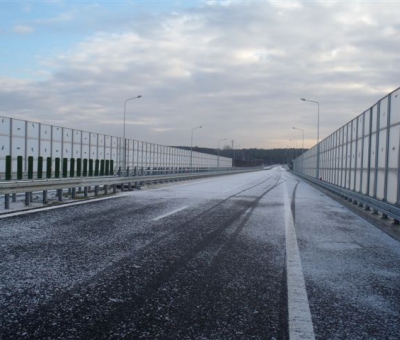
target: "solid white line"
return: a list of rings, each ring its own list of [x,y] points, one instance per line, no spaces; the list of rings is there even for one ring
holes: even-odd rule
[[[185,206],[180,208],[163,215],[157,217],[153,219],[153,221],[157,221],[163,218],[171,215],[178,212],[183,210],[189,207],[187,206]]]
[[[309,305],[301,262],[293,219],[291,211],[291,206],[287,190],[286,182],[285,181],[283,186],[284,196],[285,217],[286,233],[286,258],[287,276],[288,298],[289,330],[289,340],[295,340],[299,339],[306,340],[314,340],[315,338],[310,310]]]

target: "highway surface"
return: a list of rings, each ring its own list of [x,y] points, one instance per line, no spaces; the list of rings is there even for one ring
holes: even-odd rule
[[[106,199],[0,217],[0,339],[287,339],[400,339],[400,243],[282,168],[276,167],[270,170],[162,185],[156,189],[129,192]]]

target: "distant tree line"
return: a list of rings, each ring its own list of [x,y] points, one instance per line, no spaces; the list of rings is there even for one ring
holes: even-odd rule
[[[226,145],[223,149],[220,149],[219,154],[222,157],[232,158],[234,162],[234,167],[248,167],[265,165],[266,166],[276,164],[290,164],[292,160],[302,154],[302,152],[307,151],[307,149],[286,148],[280,149],[259,149],[255,148],[245,149],[233,149]],[[218,150],[209,148],[198,147],[193,147],[193,151],[214,155],[218,155]],[[175,146],[178,148],[190,150],[190,147],[182,146]]]

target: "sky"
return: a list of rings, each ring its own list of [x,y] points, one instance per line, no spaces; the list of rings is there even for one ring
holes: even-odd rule
[[[309,148],[316,144],[318,108],[315,103],[299,100],[303,97],[320,103],[320,140],[326,137],[373,105],[380,99],[400,86],[400,1],[201,1],[57,1],[0,1],[0,116],[10,117],[122,137],[124,124],[127,138],[166,145],[190,145],[193,132],[193,146],[215,148],[233,144],[235,148],[272,148],[301,147],[304,130],[304,147]],[[125,101],[139,95],[143,97]]]

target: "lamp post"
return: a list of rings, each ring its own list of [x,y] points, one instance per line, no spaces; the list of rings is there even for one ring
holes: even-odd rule
[[[295,127],[293,127],[291,128],[297,130],[302,131],[302,153],[305,151],[303,151],[304,149],[304,131],[305,130],[301,129]]]
[[[142,97],[143,96],[139,95],[138,96],[125,100],[124,105],[124,117],[123,134],[123,143],[124,147],[123,164],[124,171],[126,167],[126,142],[125,138],[126,122],[126,105],[127,101],[134,100],[132,99],[137,99]]]
[[[225,138],[218,141],[218,152],[217,163],[217,167],[219,167],[219,161],[220,149],[219,145],[221,141],[225,141],[227,139]]]
[[[199,129],[203,127],[201,126],[197,127],[195,127],[191,129],[191,147],[190,162],[190,168],[192,168],[193,163],[192,161],[193,157],[192,159],[192,154],[193,138],[193,132],[195,129]]]
[[[304,130],[302,129],[298,129],[300,128],[293,127],[293,129],[297,130],[302,131],[302,149],[301,156],[304,152]],[[303,171],[303,157],[301,157],[301,165],[300,163],[301,169],[299,170]]]
[[[235,167],[235,149],[233,149],[233,167]],[[236,148],[240,147],[242,145],[237,145]]]
[[[318,113],[317,130],[317,165],[316,174],[316,178],[319,179],[319,174],[320,152],[319,138],[320,120],[320,103],[316,101],[310,100],[304,99],[306,98],[301,98],[302,102],[303,101],[311,102],[317,104]]]
[[[293,156],[294,154],[293,158],[297,157],[297,141],[289,139],[291,140],[288,141],[294,142],[296,146],[296,152],[293,152]]]

